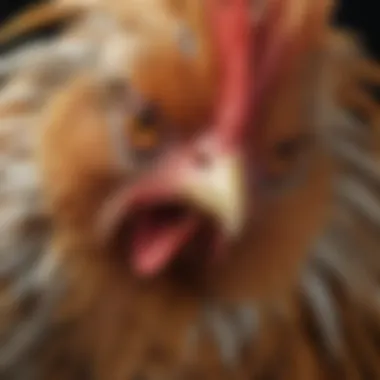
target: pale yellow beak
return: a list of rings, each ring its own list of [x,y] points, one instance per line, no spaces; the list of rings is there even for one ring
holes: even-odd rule
[[[221,224],[227,235],[232,238],[237,237],[240,233],[244,224],[246,210],[244,184],[241,158],[236,155],[227,155],[229,156],[219,157],[208,165],[199,173],[184,180],[184,191],[185,197],[202,209],[216,218]]]

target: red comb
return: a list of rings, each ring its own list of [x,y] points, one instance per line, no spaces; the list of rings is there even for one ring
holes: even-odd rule
[[[208,9],[214,41],[221,66],[222,74],[222,81],[220,89],[220,97],[216,105],[214,124],[215,131],[218,135],[218,139],[222,139],[223,145],[234,146],[241,143],[242,135],[246,125],[246,121],[248,114],[249,101],[251,101],[250,89],[252,85],[252,80],[251,75],[253,68],[251,67],[250,54],[252,45],[249,1],[247,0],[208,0]]]

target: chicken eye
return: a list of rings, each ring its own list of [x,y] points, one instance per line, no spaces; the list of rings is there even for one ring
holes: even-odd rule
[[[146,104],[138,111],[133,121],[131,133],[131,142],[134,148],[140,151],[144,151],[154,149],[159,145],[160,139],[158,128],[159,118],[159,113],[157,107],[153,104]]]
[[[305,149],[306,142],[306,138],[303,136],[298,136],[283,140],[276,144],[275,149],[275,154],[277,158],[285,162],[294,161],[301,152],[304,147]]]
[[[268,185],[274,189],[280,190],[289,185],[298,183],[298,179],[302,177],[304,169],[308,162],[308,154],[312,148],[313,145],[311,136],[304,134],[292,136],[280,140],[271,147],[266,158],[266,168],[264,176],[265,178],[264,183],[267,189]]]

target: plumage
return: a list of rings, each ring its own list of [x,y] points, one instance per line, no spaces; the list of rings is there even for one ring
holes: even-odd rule
[[[42,10],[42,23],[76,14],[60,36],[0,57],[0,193],[0,377],[6,379],[259,379],[380,378],[379,351],[378,228],[380,224],[379,171],[377,165],[378,107],[362,80],[378,85],[380,69],[361,52],[358,43],[348,34],[331,29],[328,18],[332,10],[330,2],[265,1],[262,9],[252,1],[250,24],[254,26],[252,68],[253,95],[245,130],[212,124],[215,102],[224,82],[221,50],[215,49],[215,36],[208,28],[207,7],[221,5],[215,1],[117,0],[102,2],[58,2]],[[151,266],[151,275],[141,279],[143,263],[124,236],[133,238],[138,218],[151,217],[151,201],[161,190],[172,199],[180,192],[192,200],[190,209],[203,222],[197,241],[188,241],[181,258]],[[230,233],[240,233],[225,258],[217,264],[207,265],[216,220]],[[236,209],[225,202],[235,198],[237,206],[246,189],[255,213],[248,215],[241,229]],[[194,159],[206,167],[204,176],[187,170],[193,150],[183,149],[179,142],[196,149]],[[30,23],[15,23],[15,35],[35,26],[35,12]],[[234,156],[237,145],[250,161],[246,166]],[[230,0],[243,21],[247,19],[237,8],[249,2]],[[137,204],[145,213],[125,216]],[[225,108],[237,101],[226,93]],[[238,24],[227,17],[233,31],[240,31]],[[153,228],[144,243],[154,242]],[[233,198],[223,198],[225,184]],[[159,222],[166,223],[167,215],[158,213]],[[183,216],[175,201],[173,214]],[[181,176],[169,171],[178,164]],[[221,37],[228,39],[228,34],[216,28]],[[238,132],[248,131],[243,142]],[[244,214],[248,202],[239,210]]]

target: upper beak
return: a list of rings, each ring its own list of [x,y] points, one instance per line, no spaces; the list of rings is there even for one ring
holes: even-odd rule
[[[183,195],[192,203],[211,215],[220,223],[227,236],[233,238],[237,237],[240,233],[244,225],[246,208],[246,199],[244,190],[243,173],[243,163],[241,157],[236,154],[226,154],[210,162],[202,171],[200,170],[184,179]]]

